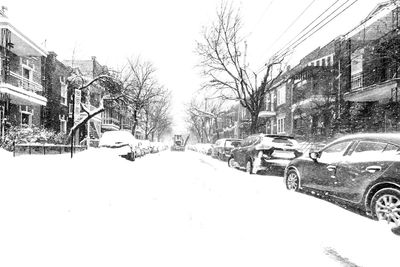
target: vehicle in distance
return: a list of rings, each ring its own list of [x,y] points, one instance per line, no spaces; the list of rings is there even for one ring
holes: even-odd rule
[[[319,151],[309,153],[309,155],[292,160],[286,168],[284,178],[287,189],[311,194],[333,203],[379,220],[384,220],[394,225],[400,225],[400,134],[381,134],[362,134],[345,136],[327,145]]]
[[[136,159],[136,151],[138,144],[137,139],[128,131],[119,130],[117,131],[108,131],[103,133],[100,139],[99,144],[100,149],[105,149],[113,154],[120,156],[132,161]]]
[[[185,151],[185,148],[186,142],[183,138],[182,135],[176,134],[178,135],[174,135],[173,139],[173,143],[171,147],[171,151]],[[186,141],[188,139],[187,137]]]
[[[302,155],[302,154],[299,150],[298,142],[289,136],[283,135],[255,134],[257,135],[252,135],[246,138],[237,145],[237,147],[232,150],[228,163],[229,167],[244,168],[249,173],[256,173],[260,171],[272,172],[276,173],[277,172],[282,175],[287,164],[293,159]]]

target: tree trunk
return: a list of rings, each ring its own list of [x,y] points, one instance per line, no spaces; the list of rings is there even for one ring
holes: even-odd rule
[[[217,140],[220,139],[218,128],[218,123],[217,118],[215,118],[215,122],[216,136]]]
[[[136,128],[138,123],[137,116],[137,110],[134,110],[133,114],[133,118],[134,122],[132,126],[131,132],[133,136],[134,135],[135,137]]]
[[[258,120],[258,116],[255,114],[251,114],[251,120],[250,133],[252,134],[256,134],[257,132]]]

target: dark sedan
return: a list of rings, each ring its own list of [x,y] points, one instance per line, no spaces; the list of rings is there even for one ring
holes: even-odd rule
[[[367,215],[379,220],[385,220],[395,225],[400,225],[400,134],[360,134],[343,137],[327,145],[321,150],[317,152],[312,152],[307,156],[292,160],[285,170],[285,184],[288,189],[310,193],[334,203]]]
[[[259,134],[255,135],[252,135],[244,139],[236,148],[232,150],[231,156],[228,161],[229,167],[244,168],[249,174],[260,172],[258,171],[279,172],[281,174],[291,159],[298,157],[303,154],[299,150],[299,145],[292,137],[284,135],[278,135]]]

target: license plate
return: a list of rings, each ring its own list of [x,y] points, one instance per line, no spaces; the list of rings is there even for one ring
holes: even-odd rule
[[[290,159],[295,158],[295,156],[294,152],[290,151],[275,150],[272,154],[272,157],[279,158]]]

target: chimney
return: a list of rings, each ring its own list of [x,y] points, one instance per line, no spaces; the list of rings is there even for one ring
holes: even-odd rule
[[[92,75],[94,79],[96,75],[96,56],[93,56],[91,57],[92,61]]]
[[[9,9],[5,6],[1,6],[1,11],[0,11],[2,16],[6,17],[7,19],[7,14],[6,14],[8,10]]]

